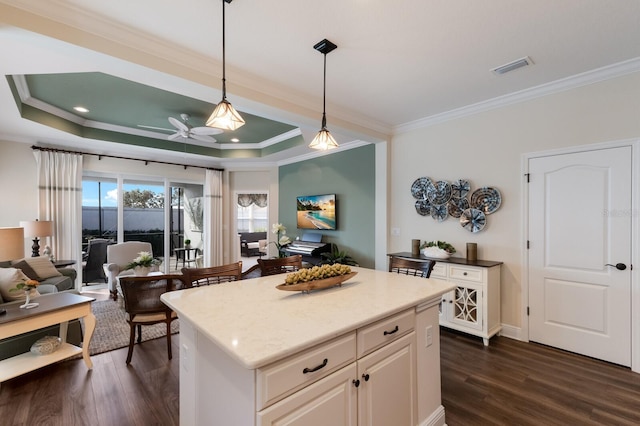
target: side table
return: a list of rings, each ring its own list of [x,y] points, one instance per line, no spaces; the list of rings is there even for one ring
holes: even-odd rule
[[[57,260],[52,262],[55,267],[57,268],[61,268],[73,265],[77,262],[74,260]]]
[[[95,328],[96,320],[91,310],[91,302],[96,299],[67,292],[58,293],[43,295],[34,299],[39,303],[38,307],[30,309],[20,309],[18,303],[6,306],[6,314],[0,316],[0,339],[4,339],[55,324],[60,324],[60,337],[63,343],[59,349],[49,355],[36,355],[28,352],[0,361],[0,382],[7,380],[81,353],[88,369],[92,369],[92,362],[89,355],[89,345]],[[83,342],[81,348],[66,342],[68,320],[83,318],[85,326]]]
[[[182,266],[185,267],[185,264],[195,263],[197,257],[199,253],[199,248],[175,248],[174,250],[176,257],[176,269],[178,269],[179,261],[182,260]],[[190,254],[193,253],[193,255]]]

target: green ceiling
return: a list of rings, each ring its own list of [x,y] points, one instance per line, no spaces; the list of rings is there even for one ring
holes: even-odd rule
[[[286,138],[275,144],[258,149],[248,149],[253,144],[267,141],[294,130],[295,126],[270,120],[240,111],[247,124],[235,131],[226,132],[213,136],[221,144],[232,144],[231,138],[238,138],[241,142],[233,144],[233,149],[220,149],[215,145],[211,147],[201,146],[202,142],[180,139],[173,141],[163,138],[175,132],[167,118],[171,116],[181,121],[180,114],[186,113],[190,116],[189,124],[194,127],[204,126],[206,120],[215,106],[214,104],[98,72],[90,73],[34,74],[23,76],[31,98],[41,102],[22,102],[17,95],[16,100],[22,117],[81,137],[197,154],[215,157],[237,158],[244,157],[259,157],[303,144],[305,140],[299,135]],[[84,123],[83,119],[90,120],[89,124],[78,124],[59,116],[58,110],[77,116]],[[127,134],[128,129],[154,131],[158,138]],[[74,110],[75,105],[86,107],[90,112],[82,114]],[[11,86],[16,87],[15,78],[7,77]],[[157,127],[168,130],[154,130],[141,126]],[[91,122],[100,123],[94,126]],[[122,127],[117,129],[109,126]]]

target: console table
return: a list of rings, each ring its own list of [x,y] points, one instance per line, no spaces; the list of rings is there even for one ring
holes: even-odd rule
[[[88,369],[92,369],[92,362],[89,356],[89,346],[92,335],[95,328],[96,320],[91,310],[91,302],[96,299],[67,292],[43,295],[34,299],[40,306],[29,309],[20,309],[18,303],[6,306],[6,314],[0,316],[0,340],[56,324],[60,324],[60,337],[63,343],[59,349],[51,354],[45,355],[36,355],[28,352],[0,361],[0,382],[5,381],[23,374],[81,353]],[[82,348],[66,343],[68,321],[78,318],[83,318],[85,326]]]
[[[501,330],[500,299],[500,270],[503,262],[482,260],[469,261],[464,258],[451,257],[447,259],[435,259],[426,257],[422,255],[414,256],[409,252],[389,253],[388,257],[398,257],[416,260],[432,260],[436,262],[430,277],[446,280],[456,285],[454,289],[443,295],[440,305],[439,323],[442,326],[481,337],[485,346],[489,346],[489,339]]]

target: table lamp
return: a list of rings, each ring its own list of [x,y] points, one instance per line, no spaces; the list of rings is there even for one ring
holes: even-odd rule
[[[39,243],[39,237],[45,237],[53,235],[53,221],[40,221],[36,219],[35,221],[21,221],[20,226],[24,228],[24,238],[33,238],[32,253],[32,257],[36,257],[40,256],[39,251],[40,248]]]
[[[3,241],[0,245],[0,261],[6,261],[20,259],[24,257],[24,229],[21,227],[15,227],[13,228],[0,228],[0,241]]]

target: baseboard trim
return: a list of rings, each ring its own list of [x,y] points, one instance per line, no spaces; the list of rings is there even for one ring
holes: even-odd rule
[[[500,334],[499,333],[500,336],[509,338],[517,340],[524,341],[522,334],[522,330],[520,327],[516,327],[511,325],[502,324],[502,328]]]
[[[445,411],[444,406],[440,405],[431,415],[420,424],[420,426],[446,426],[445,419]]]

